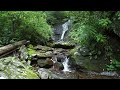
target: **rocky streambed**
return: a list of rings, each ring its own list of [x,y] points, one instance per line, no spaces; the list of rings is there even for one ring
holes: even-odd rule
[[[56,45],[59,43],[56,43],[51,47],[39,45],[32,47],[34,46],[30,45],[27,47],[24,45],[20,47],[16,53],[15,52],[11,55],[7,57],[3,58],[0,59],[0,78],[3,79],[118,79],[120,78],[118,74],[115,72],[106,72],[108,71],[103,72],[99,72],[89,71],[82,68],[79,68],[79,70],[76,68],[73,62],[70,58],[71,53],[70,55],[71,49],[75,48],[74,47],[74,45],[61,43],[61,45]],[[68,60],[67,62],[65,61]]]
[[[39,77],[42,79],[119,79],[119,77],[118,73],[114,72],[110,72],[106,71],[98,72],[86,70],[85,68],[79,67],[79,70],[77,67],[77,62],[75,65],[74,61],[72,61],[70,57],[71,57],[71,49],[72,51],[75,46],[74,45],[69,43],[62,42],[60,43],[54,43],[52,47],[45,46],[39,45],[38,45],[32,48],[35,50],[35,53],[32,53],[31,56],[31,61],[30,65],[32,65],[38,73]],[[66,58],[70,60],[67,62],[66,63]],[[65,62],[66,64],[68,66],[65,66]],[[67,70],[64,69],[67,68]],[[24,50],[23,48],[22,50]]]

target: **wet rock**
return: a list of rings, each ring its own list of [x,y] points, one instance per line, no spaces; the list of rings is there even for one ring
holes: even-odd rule
[[[59,62],[55,62],[57,63],[54,63],[54,68],[58,70],[63,70],[64,68],[63,64]]]
[[[53,37],[54,39],[52,40],[57,41],[60,39],[60,38],[62,34],[63,30],[63,29],[62,25],[58,25],[54,27],[53,30],[54,34]]]
[[[113,76],[100,75],[98,72],[96,75],[96,72],[87,73],[81,72],[82,73],[78,73],[78,79],[120,79],[119,77]]]
[[[105,72],[101,72],[100,75],[111,76],[119,76],[117,72],[114,71],[114,72],[103,71]]]
[[[40,67],[49,68],[53,66],[53,61],[49,58],[45,59],[41,59],[37,60],[37,63]]]
[[[36,52],[38,53],[35,55],[35,56],[39,58],[51,58],[52,57],[52,53],[53,52],[49,51],[45,53]]]
[[[64,79],[64,78],[55,74],[49,70],[48,69],[40,68],[38,70],[39,75],[41,78],[42,79]]]
[[[57,35],[61,35],[63,31],[63,29],[62,25],[57,25],[59,26],[55,26],[53,30],[54,34]]]
[[[65,56],[63,55],[58,55],[56,56],[57,58],[58,63],[59,62],[63,62],[65,58]]]
[[[54,48],[59,48],[68,49],[72,49],[76,46],[75,45],[68,42],[55,42],[53,45]]]
[[[53,54],[56,55],[62,55],[69,56],[70,55],[69,51],[71,50],[67,50],[60,48],[55,48]]]

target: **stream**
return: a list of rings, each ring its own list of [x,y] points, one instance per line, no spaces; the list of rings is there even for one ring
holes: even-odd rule
[[[65,76],[65,78],[72,79],[116,79],[120,78],[120,77],[116,72],[112,72],[104,71],[100,73],[99,73],[92,71],[87,71],[83,70],[79,71],[73,70],[70,68],[69,61],[70,61],[69,57],[64,55],[64,60],[62,62],[64,68],[62,69],[64,70],[58,71],[57,70],[57,75],[58,73],[61,74],[63,76]],[[71,22],[69,19],[68,21],[62,24],[61,32],[62,31],[61,37],[57,32],[57,35],[59,35],[59,39],[55,42],[64,42],[65,33],[69,30],[69,27]],[[51,60],[55,63],[58,62],[56,55],[54,60]],[[54,69],[55,69],[55,68],[53,65]]]
[[[76,69],[76,66],[74,66],[72,61],[70,57],[70,50],[76,47],[74,46],[76,45],[71,44],[73,43],[68,43],[65,38],[67,34],[66,34],[70,29],[71,21],[69,20],[67,21],[61,25],[53,29],[54,35],[53,34],[54,41],[54,45],[52,46],[46,46],[38,45],[34,47],[34,50],[38,53],[32,54],[31,58],[32,58],[30,62],[27,62],[27,64],[33,66],[33,67],[38,74],[40,79],[119,79],[120,77],[118,73],[116,72],[111,72],[105,71],[101,72],[89,71],[81,68],[80,70]],[[23,58],[21,59],[26,60],[28,57],[27,50],[26,46],[22,46],[19,51],[20,57],[18,58]],[[5,78],[1,76],[0,78],[3,79]],[[13,55],[16,56],[18,55]]]

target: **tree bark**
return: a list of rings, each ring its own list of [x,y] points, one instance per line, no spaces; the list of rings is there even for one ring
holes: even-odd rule
[[[7,46],[0,47],[0,58],[4,56],[9,54],[14,51],[20,46],[28,43],[28,41],[24,40],[20,41],[19,41],[13,44],[5,45]]]

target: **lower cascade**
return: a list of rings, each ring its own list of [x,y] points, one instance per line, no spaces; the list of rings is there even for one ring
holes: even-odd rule
[[[68,64],[69,60],[69,58],[65,57],[65,59],[63,63],[62,63],[64,67],[63,71],[66,72],[71,72],[71,71]]]

